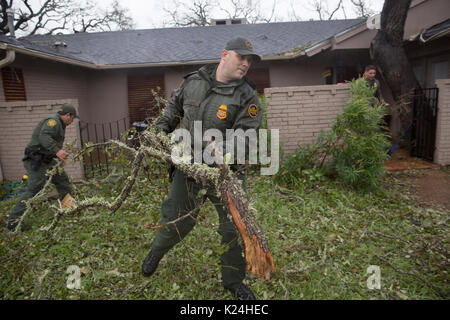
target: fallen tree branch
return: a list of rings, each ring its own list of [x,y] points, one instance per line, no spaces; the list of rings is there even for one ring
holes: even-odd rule
[[[143,226],[145,227],[152,230],[160,229],[171,225],[174,225],[179,222],[183,220],[188,217],[190,217],[195,220],[197,220],[193,217],[192,216],[192,212],[193,214],[196,210],[197,211],[201,209],[197,207],[186,214],[180,217],[165,224],[155,225],[157,226],[152,226],[148,223],[145,225]]]
[[[113,145],[131,152],[134,156],[131,168],[131,172],[124,187],[112,204],[103,198],[95,197],[77,202],[74,208],[68,209],[60,208],[49,226],[43,229],[47,231],[54,229],[61,216],[73,214],[85,209],[96,206],[105,207],[112,213],[117,211],[129,195],[137,177],[142,162],[145,156],[156,158],[169,164],[173,165],[188,176],[204,186],[214,186],[218,192],[226,209],[231,216],[240,234],[244,244],[245,257],[247,264],[247,269],[259,278],[268,280],[275,269],[274,262],[269,249],[268,242],[262,229],[256,221],[254,209],[250,207],[241,183],[235,174],[230,170],[228,165],[221,165],[217,167],[211,167],[205,164],[186,162],[175,162],[172,158],[172,150],[175,144],[165,133],[157,131],[153,125],[139,135],[140,146],[136,149],[129,147],[125,143],[115,140],[111,140],[107,142],[89,145],[75,155],[74,159],[80,158],[83,153],[100,146]],[[176,223],[186,218],[190,213],[168,223],[173,225],[177,228]],[[163,227],[162,225],[152,227],[146,226],[150,229],[157,229]]]
[[[109,203],[109,202],[102,198],[95,197],[88,199],[80,201],[76,204],[74,208],[68,209],[63,209],[61,208],[56,220],[59,220],[59,218],[62,214],[71,215],[88,208],[96,206],[101,206],[107,208],[112,213],[116,212],[120,207],[128,196],[134,184],[144,155],[143,151],[138,151],[134,160],[132,164],[132,169],[131,174],[128,178],[127,182],[123,188],[120,194],[118,195],[113,203]],[[49,226],[42,229],[48,231],[52,230],[56,225],[55,221]]]
[[[25,210],[21,216],[15,229],[15,230],[12,232],[17,233],[18,230],[21,230],[21,227],[24,220],[29,213],[32,209],[33,205],[44,200],[44,197],[47,192],[48,187],[49,187],[53,176],[60,170],[62,170],[62,167],[60,162],[56,163],[51,169],[47,170],[46,176],[48,177],[42,189],[30,199],[23,201],[26,205],[26,209]]]

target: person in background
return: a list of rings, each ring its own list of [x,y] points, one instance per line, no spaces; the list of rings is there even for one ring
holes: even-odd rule
[[[76,117],[78,118],[76,110],[71,104],[64,104],[59,109],[56,115],[42,119],[34,130],[30,141],[25,149],[23,163],[27,173],[28,179],[28,187],[10,213],[6,226],[10,230],[15,230],[21,217],[26,209],[25,201],[36,195],[43,187],[47,180],[46,171],[51,168],[56,164],[56,159],[62,161],[62,166],[65,167],[65,161],[68,156],[67,152],[63,150],[63,145],[66,127],[72,123]],[[52,182],[56,187],[60,198],[63,202],[73,200],[70,195],[71,189],[69,179],[65,172],[54,174]],[[29,225],[22,223],[21,231],[26,231],[32,229]]]

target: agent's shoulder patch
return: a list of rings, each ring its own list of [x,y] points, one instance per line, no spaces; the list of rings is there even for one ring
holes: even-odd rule
[[[248,113],[251,118],[256,118],[258,115],[258,108],[256,104],[251,104],[248,108]]]
[[[46,123],[48,125],[46,126],[53,127],[57,125],[57,123],[55,119],[54,119],[48,119]]]

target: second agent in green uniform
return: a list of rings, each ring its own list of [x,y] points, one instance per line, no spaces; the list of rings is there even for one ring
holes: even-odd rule
[[[11,212],[7,224],[8,230],[15,230],[19,220],[26,209],[26,205],[23,201],[30,199],[40,191],[47,180],[46,171],[56,164],[56,158],[62,161],[64,166],[68,154],[63,148],[66,126],[70,125],[77,116],[76,110],[71,104],[64,104],[59,110],[56,115],[41,120],[34,130],[31,139],[26,148],[23,163],[28,176],[28,184],[27,188]],[[51,182],[55,185],[61,199],[71,192],[69,180],[65,172],[54,175]],[[22,223],[22,231],[30,229],[28,225]]]

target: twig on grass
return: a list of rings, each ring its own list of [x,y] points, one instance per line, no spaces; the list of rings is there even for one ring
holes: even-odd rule
[[[397,272],[401,274],[402,274],[414,277],[424,283],[428,286],[439,296],[444,299],[448,298],[445,294],[441,293],[439,289],[435,288],[433,285],[423,278],[417,275],[412,273],[406,272],[400,270],[385,259],[379,256],[380,255],[375,255],[378,259],[384,262]]]

